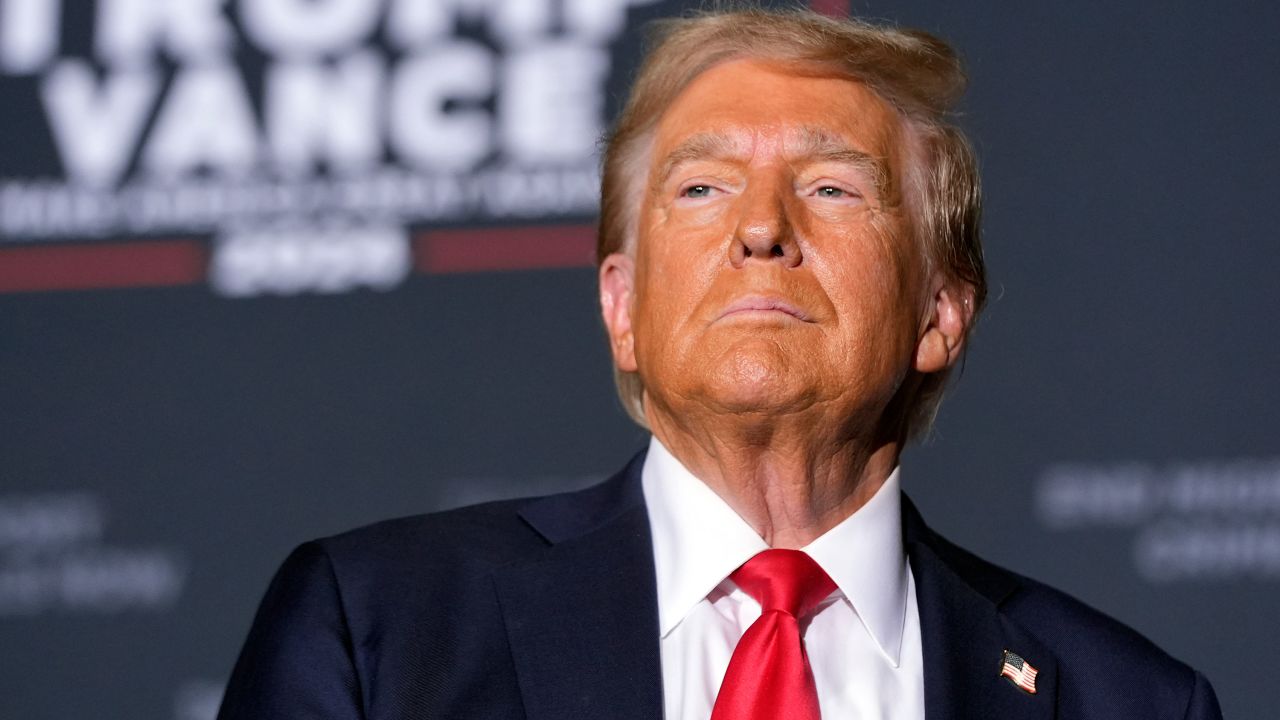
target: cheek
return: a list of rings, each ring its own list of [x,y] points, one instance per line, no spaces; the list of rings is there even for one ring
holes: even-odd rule
[[[910,235],[904,223],[882,216],[873,219],[866,248],[865,268],[875,268],[876,286],[880,295],[895,306],[915,312],[917,301],[916,295],[924,271],[911,244]]]
[[[677,329],[699,298],[697,276],[689,271],[689,260],[677,243],[671,242],[656,233],[642,240],[641,251],[637,253],[636,287],[637,291],[633,314],[637,346],[651,350],[667,344],[677,334]]]
[[[727,261],[726,234],[716,223],[689,223],[684,213],[669,214],[659,207],[648,214],[651,222],[642,235],[640,251],[637,255],[637,282],[655,307],[662,306],[673,312],[682,308],[686,313],[691,312]]]
[[[900,350],[909,349],[913,343],[919,309],[918,296],[920,269],[913,261],[913,256],[900,247],[897,233],[867,226],[842,238],[835,244],[838,251],[824,254],[820,263],[815,263],[815,273],[828,292],[842,327],[846,352],[864,352],[872,345],[883,347],[886,343]]]

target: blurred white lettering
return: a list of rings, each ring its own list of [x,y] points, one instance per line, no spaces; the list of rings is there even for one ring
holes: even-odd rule
[[[1113,530],[1129,529],[1134,533],[1131,550],[1135,570],[1146,580],[1156,583],[1280,577],[1280,459],[1243,459],[1176,463],[1161,466],[1138,462],[1109,465],[1056,465],[1045,469],[1037,484],[1036,503],[1039,516],[1047,527],[1057,530],[1107,528]]]
[[[398,49],[415,49],[449,37],[459,19],[476,22],[486,17],[501,0],[436,0],[432,3],[419,0],[394,0],[387,15],[386,32],[389,41]]]
[[[87,494],[63,494],[59,495],[37,495],[0,500],[0,550],[20,546],[29,550],[35,547],[44,548],[100,539],[105,523],[103,510],[95,498]]]
[[[35,615],[48,612],[95,613],[164,609],[173,605],[181,594],[187,574],[186,563],[179,553],[167,548],[136,549],[105,544],[106,508],[99,498],[86,492],[71,493],[0,496],[0,616]]]
[[[209,280],[216,291],[227,296],[241,297],[265,294],[290,295],[305,291],[328,293],[346,292],[361,287],[385,290],[398,285],[410,271],[411,256],[404,230],[392,227],[299,227],[291,229],[264,229],[231,234],[217,242]]]
[[[628,13],[655,0],[99,0],[78,10],[77,24],[65,27],[63,0],[0,0],[0,69],[35,74],[65,178],[0,177],[0,242],[52,241],[163,233],[189,238],[214,237],[209,279],[216,291],[230,297],[393,287],[412,269],[408,227],[427,223],[467,224],[591,214],[598,204],[597,145],[604,129],[612,41],[625,30]],[[331,221],[348,229],[306,242],[305,233]],[[61,48],[63,34],[75,48]],[[84,38],[93,42],[84,58]]]
[[[495,35],[507,45],[518,45],[525,41],[550,34],[555,19],[551,0],[502,0],[496,7],[491,5],[493,12],[490,17],[490,26]]]
[[[183,68],[175,75],[143,152],[143,167],[161,177],[173,178],[205,168],[229,174],[246,173],[256,161],[258,145],[255,122],[247,91],[236,67],[226,64]]]
[[[116,66],[137,66],[149,63],[157,49],[164,48],[175,59],[186,62],[201,61],[219,57],[229,48],[234,34],[222,14],[223,0],[98,0],[96,35],[97,52],[103,59]]]
[[[61,2],[57,0],[0,0],[0,71],[12,74],[23,74],[36,72],[48,64],[58,49]]]
[[[392,146],[402,158],[419,167],[439,167],[456,170],[470,168],[484,158],[491,148],[491,122],[486,112],[478,108],[445,110],[446,101],[479,100],[492,94],[495,81],[493,57],[484,47],[474,43],[460,41],[444,44],[402,61],[393,80],[389,105],[389,139]]]
[[[377,23],[380,3],[363,0],[248,0],[239,4],[240,13],[247,33],[259,46],[275,55],[287,57],[313,57],[336,53],[353,45],[370,34]]]
[[[1140,534],[1134,547],[1135,564],[1143,577],[1152,582],[1223,579],[1245,577],[1262,580],[1280,578],[1280,524],[1228,526],[1212,524],[1167,522],[1148,528]]]
[[[66,170],[77,181],[93,186],[110,186],[117,182],[127,167],[145,123],[149,109],[158,91],[158,80],[153,72],[139,70],[110,74],[99,84],[88,64],[77,60],[63,60],[49,73],[41,89],[54,137]]]
[[[324,161],[331,170],[351,171],[367,167],[378,160],[381,152],[379,118],[383,71],[380,59],[372,53],[361,52],[340,60],[331,68],[311,63],[281,63],[268,71],[265,114],[267,139],[278,167],[285,174],[300,175],[312,171],[318,161]]]
[[[650,4],[656,0],[565,0],[565,11],[570,29],[577,35],[581,35],[597,40],[607,40],[617,36],[625,27],[627,9],[631,7]]]
[[[503,146],[515,161],[531,163],[572,161],[591,154],[603,131],[603,97],[599,90],[608,73],[609,56],[598,47],[567,41],[539,45],[510,53],[505,61],[501,92],[499,96]]]

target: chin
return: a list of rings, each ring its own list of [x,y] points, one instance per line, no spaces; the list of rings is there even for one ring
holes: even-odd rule
[[[804,404],[805,392],[795,363],[775,353],[734,352],[717,364],[707,379],[706,397],[727,412],[770,414],[796,408]]]

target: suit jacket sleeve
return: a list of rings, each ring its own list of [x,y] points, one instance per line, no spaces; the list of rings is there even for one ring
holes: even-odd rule
[[[331,560],[319,543],[306,543],[291,554],[271,582],[234,669],[218,716],[219,720],[267,720],[275,718],[305,718],[317,720],[356,720],[363,717],[360,687],[356,673],[352,641]]]

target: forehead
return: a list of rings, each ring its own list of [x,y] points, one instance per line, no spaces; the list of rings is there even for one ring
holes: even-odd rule
[[[812,144],[815,135],[839,139],[851,147],[876,157],[891,158],[896,157],[900,122],[894,109],[866,86],[851,79],[800,73],[776,63],[751,58],[725,62],[698,75],[676,98],[659,119],[654,136],[653,157],[658,160],[692,136],[720,137],[725,146],[752,153],[772,150],[787,152]]]

